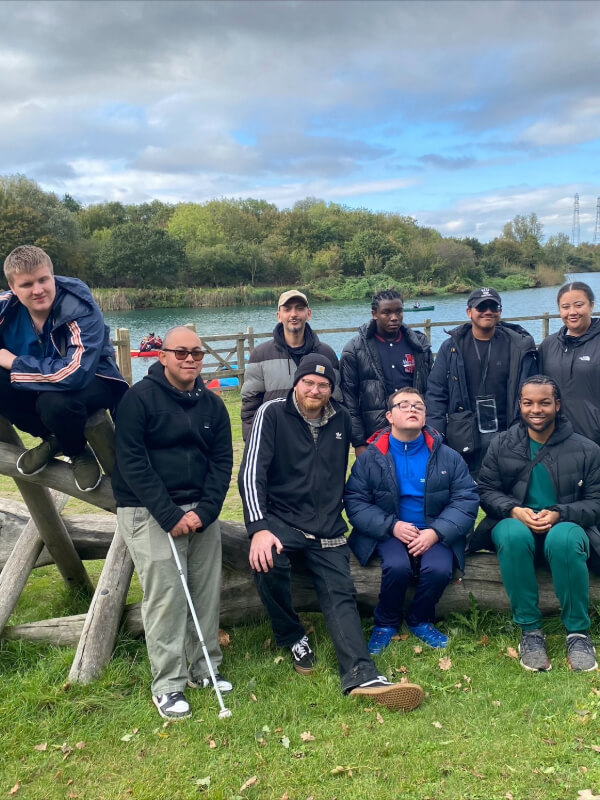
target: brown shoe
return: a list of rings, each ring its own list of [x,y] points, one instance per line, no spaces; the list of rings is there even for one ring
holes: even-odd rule
[[[375,702],[392,710],[400,710],[411,711],[419,707],[423,699],[423,690],[419,685],[407,683],[391,683],[381,675],[376,679],[366,682],[352,689],[349,695],[367,697]]]

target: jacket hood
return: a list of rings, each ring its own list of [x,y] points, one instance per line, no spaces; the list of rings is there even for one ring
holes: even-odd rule
[[[82,281],[76,278],[55,275],[56,295],[51,312],[54,329],[87,312],[93,313],[96,305],[89,287]],[[12,310],[19,306],[19,301],[10,289],[0,295],[0,316],[8,313],[12,318]]]
[[[600,335],[600,318],[592,317],[590,326],[586,332],[579,337],[568,336],[567,326],[563,326],[558,333],[558,339],[562,346],[566,346],[567,342],[572,346],[576,347],[588,342]]]
[[[368,444],[372,444],[385,456],[389,451],[389,441],[391,434],[391,428],[387,427],[374,433],[367,441]],[[430,452],[442,443],[443,438],[439,433],[429,426],[425,425],[422,430],[425,442]]]
[[[546,443],[546,446],[550,447],[561,443],[570,437],[573,433],[573,429],[569,420],[560,411],[556,418],[555,429]],[[527,426],[520,420],[514,427],[519,429],[528,436],[527,431]]]
[[[164,367],[158,361],[149,368],[148,374],[142,380],[148,380],[158,385],[173,399],[180,404],[188,406],[197,403],[205,388],[205,386],[200,376],[197,377],[194,387],[191,391],[182,391],[173,386],[166,378],[164,372]]]

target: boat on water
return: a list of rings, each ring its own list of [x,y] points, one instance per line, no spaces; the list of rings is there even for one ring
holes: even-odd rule
[[[403,309],[404,313],[408,312],[412,312],[431,311],[435,309],[435,305],[426,305],[415,304],[411,305],[405,305]]]
[[[130,352],[132,358],[137,358],[141,357],[145,358],[147,357],[154,358],[158,357],[159,350],[150,350],[144,351],[132,350]]]

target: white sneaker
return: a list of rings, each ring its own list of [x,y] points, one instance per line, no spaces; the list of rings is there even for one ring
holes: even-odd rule
[[[191,710],[189,704],[184,696],[183,692],[173,692],[151,697],[161,717],[168,719],[185,719],[192,716]]]
[[[212,687],[212,681],[209,676],[198,680],[190,674],[188,676],[187,685],[191,688],[207,688]],[[216,682],[220,692],[223,693],[229,692],[233,690],[233,686],[231,682],[227,681],[219,672],[215,673]]]

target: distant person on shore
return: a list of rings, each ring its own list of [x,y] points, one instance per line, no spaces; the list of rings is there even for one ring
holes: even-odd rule
[[[298,290],[292,289],[281,294],[278,301],[277,319],[278,323],[273,332],[273,338],[255,347],[251,354],[245,370],[244,381],[241,392],[242,405],[241,410],[243,440],[247,440],[256,412],[263,403],[276,398],[285,397],[292,386],[293,375],[302,358],[307,354],[314,353],[326,356],[333,366],[336,377],[336,384],[339,384],[339,365],[337,356],[330,346],[321,342],[308,323],[311,318],[311,312],[306,295]],[[341,400],[341,393],[338,387],[334,394],[335,399]]]
[[[320,354],[309,354],[303,358],[293,376],[293,386],[286,396],[261,405],[247,442],[238,480],[246,527],[251,540],[249,558],[260,597],[269,615],[278,647],[289,648],[294,670],[303,676],[312,674],[317,659],[292,603],[291,574],[293,566],[300,561],[311,577],[337,657],[343,693],[382,704],[393,710],[412,710],[422,702],[423,692],[418,685],[392,683],[380,674],[368,653],[356,604],[356,591],[351,577],[345,522],[342,516],[342,503],[352,423],[346,409],[331,398],[336,379],[331,363]]]
[[[374,614],[375,625],[368,645],[370,654],[380,654],[398,632],[403,616],[406,591],[411,580],[418,579],[415,593],[406,615],[406,622],[412,634],[432,648],[446,648],[449,638],[434,626],[436,605],[452,577],[454,567],[464,570],[466,536],[476,519],[479,503],[477,488],[463,459],[443,442],[443,437],[427,426],[424,397],[409,386],[391,395],[388,402],[387,420],[391,426],[380,433],[355,462],[346,486],[344,501],[346,513],[353,530],[347,543],[364,567],[375,554],[381,558],[381,588]]]
[[[408,385],[424,395],[433,360],[430,344],[423,332],[409,328],[403,324],[403,297],[396,289],[387,289],[379,292],[373,296],[371,304],[372,319],[359,327],[357,335],[347,343],[343,349],[340,366],[343,401],[352,418],[352,441],[357,457],[365,450],[370,436],[388,425],[386,417],[388,397],[394,392]]]
[[[132,556],[144,594],[142,612],[152,676],[152,699],[161,717],[169,719],[192,716],[184,688],[210,687],[209,671],[188,608],[168,539],[169,531],[174,539],[212,665],[216,671],[223,659],[218,639],[221,573],[221,536],[218,518],[230,483],[233,459],[230,420],[222,399],[206,388],[200,376],[204,354],[198,334],[182,326],[167,331],[158,361],[151,366],[147,376],[133,386],[124,397],[117,416],[116,435],[117,462],[112,477],[119,530]],[[232,691],[232,684],[216,672],[220,692]]]
[[[502,309],[501,297],[494,288],[479,288],[468,296],[466,313],[470,321],[448,331],[450,337],[442,343],[429,378],[426,396],[427,416],[430,425],[445,436],[447,443],[464,457],[473,477],[477,478],[482,459],[492,438],[499,432],[507,429],[518,416],[518,393],[522,380],[538,372],[535,343],[531,335],[519,325],[500,321]]]
[[[560,388],[564,413],[568,416],[574,431],[591,439],[600,445],[600,319],[592,317],[594,306],[594,293],[588,284],[578,281],[563,285],[558,291],[557,300],[559,312],[564,325],[561,330],[547,337],[539,346],[539,371],[554,379]]]
[[[551,571],[554,590],[561,608],[561,618],[566,630],[567,661],[573,672],[596,670],[595,652],[590,635],[588,563],[597,572],[600,558],[600,447],[590,440],[575,433],[568,419],[563,415],[559,388],[552,379],[543,374],[525,380],[520,389],[520,423],[501,433],[491,442],[480,471],[479,486],[481,506],[488,516],[479,524],[469,550],[489,549],[492,543],[497,552],[501,575],[510,603],[514,621],[522,630],[520,646],[521,665],[529,671],[548,671],[551,667],[542,630],[535,570],[537,565],[547,563]]]
[[[90,414],[102,409],[114,410],[128,386],[118,370],[109,331],[88,287],[76,278],[55,276],[51,259],[44,250],[31,244],[14,248],[4,261],[4,273],[10,289],[0,295],[0,413],[22,430],[42,439],[42,443],[22,453],[17,462],[17,470],[24,475],[33,475],[43,470],[53,457],[63,454],[70,459],[76,484],[80,491],[92,491],[101,481],[101,471],[95,456],[86,441],[84,430]]]

